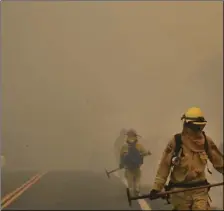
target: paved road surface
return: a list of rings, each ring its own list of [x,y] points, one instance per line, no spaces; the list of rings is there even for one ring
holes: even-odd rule
[[[28,180],[33,176],[37,174],[39,172],[31,171],[25,171],[27,172],[21,171],[4,171],[4,168],[1,172],[1,196],[3,197],[13,191],[24,183]]]
[[[131,208],[128,205],[125,189],[126,188],[123,182],[118,177],[112,176],[110,180],[105,176],[104,172],[101,173],[68,171],[57,171],[53,172],[49,172],[42,177],[37,183],[33,185],[7,207],[3,210],[65,210],[104,210],[142,210],[138,202],[134,201]],[[38,172],[2,172],[2,197],[20,186]],[[160,199],[153,201],[146,200],[152,210],[171,210],[171,206],[164,205],[165,201]],[[148,192],[151,188],[150,186],[145,186],[141,189],[144,193]]]
[[[81,172],[50,172],[45,175],[35,184],[21,195],[20,197],[4,210],[12,210],[16,209],[25,210],[50,210],[54,209],[61,210],[68,209],[66,210],[83,209],[92,209],[99,210],[103,209],[124,210],[140,210],[140,207],[137,202],[134,202],[132,208],[129,207],[126,199],[125,186],[118,178],[114,177],[109,180],[103,173]],[[1,188],[5,189],[3,191],[5,194],[9,189],[6,184]],[[13,183],[10,187],[18,185],[19,181],[14,182],[12,179]],[[26,174],[24,171],[24,178],[28,176]]]

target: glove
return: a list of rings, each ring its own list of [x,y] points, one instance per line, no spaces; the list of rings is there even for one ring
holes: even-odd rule
[[[158,193],[161,192],[154,189],[153,188],[150,192],[149,197],[150,200],[152,200],[160,198],[160,196],[158,196]]]
[[[149,151],[148,150],[148,155],[152,155],[153,154]]]
[[[168,195],[165,195],[161,196],[162,199],[165,200],[168,198]]]

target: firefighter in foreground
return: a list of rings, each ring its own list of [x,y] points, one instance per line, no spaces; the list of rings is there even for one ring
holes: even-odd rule
[[[140,189],[141,170],[140,168],[143,163],[143,157],[149,155],[151,155],[151,152],[144,149],[144,148],[138,141],[138,136],[136,132],[132,129],[128,131],[127,132],[127,138],[126,142],[122,147],[120,153],[120,168],[124,168],[125,170],[125,177],[127,181],[128,187],[132,195],[139,195]]]
[[[200,108],[192,107],[182,116],[183,124],[183,132],[175,135],[169,142],[163,154],[156,176],[153,187],[150,193],[150,199],[154,199],[158,198],[157,194],[164,188],[167,190],[177,190],[194,187],[201,186],[208,184],[205,173],[206,166],[209,173],[211,173],[207,165],[208,159],[212,163],[215,169],[219,172],[223,174],[224,165],[223,156],[211,138],[206,135],[203,130],[207,122],[204,117]],[[170,201],[173,206],[173,210],[209,210],[210,207],[208,189],[198,189],[200,190],[188,191],[170,195]],[[167,186],[165,185],[170,172],[170,180]]]

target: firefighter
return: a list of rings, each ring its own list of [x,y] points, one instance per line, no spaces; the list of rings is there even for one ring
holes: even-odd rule
[[[122,147],[120,153],[120,168],[124,168],[125,170],[125,176],[129,190],[132,195],[139,195],[140,189],[141,170],[140,167],[142,166],[143,162],[143,157],[147,155],[151,155],[151,152],[146,150],[145,149],[139,142],[138,140],[138,136],[135,130],[131,129],[127,131],[127,138],[126,142]]]
[[[186,113],[182,116],[183,124],[183,129],[181,133],[176,135],[170,140],[165,149],[160,163],[157,172],[153,187],[150,193],[150,199],[154,199],[158,198],[157,194],[166,186],[166,190],[177,190],[200,186],[208,184],[205,173],[206,167],[211,174],[207,165],[208,159],[212,163],[215,169],[219,172],[223,174],[224,165],[223,162],[223,156],[211,138],[205,134],[203,130],[207,123],[200,108],[194,107],[188,109]],[[173,206],[173,210],[208,210],[210,207],[208,189],[198,189],[200,190],[189,191],[173,194],[170,197],[170,201]],[[167,187],[165,184],[170,173],[170,180]]]

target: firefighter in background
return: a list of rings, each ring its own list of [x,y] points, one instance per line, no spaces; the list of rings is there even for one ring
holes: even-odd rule
[[[207,122],[204,117],[200,108],[192,107],[182,116],[183,124],[183,129],[181,133],[174,136],[169,142],[163,154],[156,176],[153,187],[150,193],[150,199],[154,199],[158,198],[157,194],[165,187],[168,190],[177,190],[200,186],[208,184],[205,172],[207,165],[207,161],[210,160],[216,170],[223,174],[223,170],[224,166],[223,161],[223,156],[211,138],[206,135],[203,130]],[[173,210],[206,210],[210,209],[208,189],[198,189],[200,190],[189,191],[170,195],[170,201],[173,206]],[[171,171],[170,180],[167,187],[165,186],[168,176]]]
[[[144,148],[139,142],[137,132],[132,129],[131,129],[127,131],[127,138],[126,142],[122,147],[120,153],[120,168],[124,168],[125,170],[125,177],[127,181],[128,187],[132,195],[139,195],[140,189],[141,170],[140,167],[142,166],[143,162],[143,157],[147,155],[151,155],[151,152],[144,149]]]

